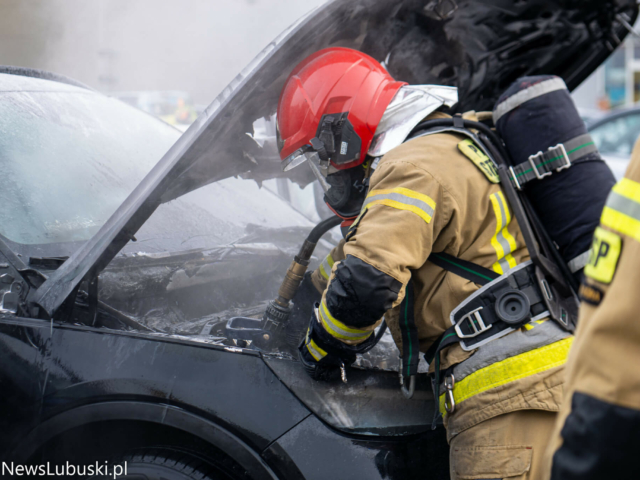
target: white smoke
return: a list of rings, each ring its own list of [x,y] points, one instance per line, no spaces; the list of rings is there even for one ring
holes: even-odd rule
[[[102,91],[153,90],[183,90],[189,92],[198,104],[208,104],[264,46],[290,24],[325,0],[0,0],[0,63],[44,69],[72,77]]]

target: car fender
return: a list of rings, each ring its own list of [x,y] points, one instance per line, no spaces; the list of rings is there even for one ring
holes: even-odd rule
[[[45,443],[71,429],[98,422],[120,420],[141,421],[158,424],[181,430],[195,436],[219,449],[245,468],[248,474],[256,480],[278,479],[276,475],[262,458],[242,440],[225,429],[213,422],[176,407],[164,404],[156,404],[132,401],[116,401],[90,404],[71,409],[50,418],[36,427],[15,447],[11,455],[18,463],[27,460]]]

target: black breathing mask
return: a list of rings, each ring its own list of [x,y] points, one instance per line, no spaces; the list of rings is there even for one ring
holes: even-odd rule
[[[354,219],[360,213],[368,188],[368,181],[365,177],[366,168],[361,164],[355,167],[338,170],[338,166],[359,160],[362,142],[348,119],[348,112],[338,114],[324,115],[316,133],[316,137],[310,140],[310,144],[294,154],[288,164],[295,165],[306,160],[324,190],[324,201],[334,213],[346,220]]]
[[[326,176],[326,183],[331,187],[324,193],[324,200],[331,210],[344,219],[352,219],[358,216],[365,200],[368,188],[368,179],[365,179],[365,169],[361,164],[360,166],[340,171]]]

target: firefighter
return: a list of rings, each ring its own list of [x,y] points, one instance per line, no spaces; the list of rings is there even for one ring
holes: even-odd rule
[[[592,250],[580,291],[581,305],[579,326],[567,367],[565,401],[559,416],[549,454],[549,461],[553,461],[551,479],[638,479],[638,460],[634,457],[640,446],[640,344],[639,300],[640,278],[640,143],[637,143],[632,154],[632,159],[624,178],[616,184],[610,194],[593,238]]]
[[[411,86],[395,81],[377,61],[358,51],[333,47],[313,54],[296,66],[288,78],[280,97],[277,114],[278,145],[285,170],[306,162],[324,187],[327,206],[344,219],[345,240],[310,277],[317,287],[325,287],[298,352],[308,375],[317,380],[334,378],[374,343],[374,330],[384,318],[402,354],[403,375],[408,379],[417,373],[417,350],[433,355],[434,345],[445,345],[441,335],[450,328],[450,313],[478,289],[482,282],[465,279],[463,270],[474,264],[479,277],[494,278],[514,270],[530,258],[521,232],[484,150],[463,133],[434,133],[406,139],[420,120],[449,117],[440,111],[448,104],[444,87]],[[439,352],[430,366],[451,449],[451,478],[536,478],[542,473],[541,462],[561,402],[564,363],[572,337],[544,318],[539,318],[505,336],[468,352],[456,341]],[[452,269],[428,260],[435,252],[457,267]],[[476,120],[483,115],[470,113],[464,117]]]

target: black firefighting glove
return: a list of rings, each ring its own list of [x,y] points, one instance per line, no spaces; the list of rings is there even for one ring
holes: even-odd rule
[[[341,374],[341,367],[346,368],[355,362],[357,353],[364,353],[375,345],[375,337],[374,333],[365,341],[358,345],[347,345],[335,339],[321,327],[314,311],[312,316],[306,336],[300,344],[298,348],[300,360],[307,374],[314,380],[327,381],[337,379]]]
[[[292,301],[292,305],[290,317],[286,327],[286,334],[287,342],[292,350],[297,348],[306,332],[309,324],[309,318],[312,317],[315,303],[320,302],[322,295],[315,287],[311,279],[312,272],[306,272],[302,281]]]

